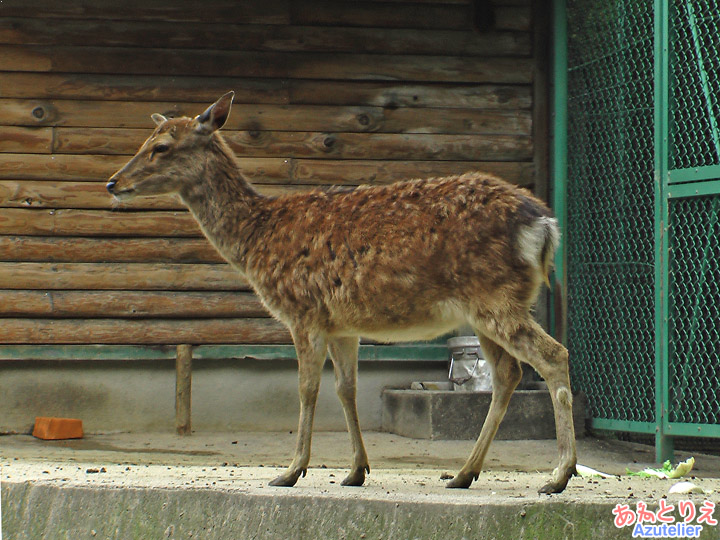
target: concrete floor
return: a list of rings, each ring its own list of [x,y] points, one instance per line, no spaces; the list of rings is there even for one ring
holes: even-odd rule
[[[292,432],[196,433],[184,438],[169,433],[91,435],[81,440],[59,441],[43,441],[27,435],[0,436],[0,461],[3,482],[46,481],[92,484],[114,482],[125,485],[157,485],[166,482],[173,485],[221,485],[229,489],[238,484],[261,487],[290,462],[296,437]],[[391,481],[395,490],[420,494],[429,492],[458,493],[443,490],[444,482],[439,477],[444,473],[454,474],[463,464],[472,447],[471,441],[440,441],[411,439],[387,433],[369,432],[364,434],[372,470],[365,487],[372,491]],[[654,451],[650,446],[616,441],[587,438],[578,440],[579,463],[610,474],[621,475],[618,480],[587,479],[575,478],[567,490],[580,496],[590,494],[626,497],[631,492],[636,496],[661,496],[669,481],[654,481],[625,475],[626,469],[637,470],[653,465]],[[478,495],[499,492],[512,496],[533,496],[535,486],[547,480],[556,463],[557,452],[554,440],[494,441],[486,460],[485,472],[470,490]],[[347,434],[340,432],[319,432],[314,434],[311,467],[306,478],[301,478],[296,487],[331,489],[333,483],[341,481],[351,456]],[[720,456],[695,455],[696,464],[692,474],[703,488],[720,491]],[[423,478],[404,488],[403,476],[416,478],[419,473]],[[87,475],[84,470],[105,467],[108,473]],[[163,471],[160,478],[153,478],[149,472],[158,468]],[[690,454],[677,452],[676,460],[686,459]]]
[[[340,487],[351,456],[347,433],[319,432],[314,435],[311,468],[294,489],[269,487],[267,483],[289,463],[294,445],[294,433],[276,433],[195,433],[187,438],[168,434],[128,434],[92,435],[77,441],[44,442],[27,435],[0,436],[0,463],[3,488],[3,521],[6,526],[23,527],[9,512],[29,512],[39,504],[28,489],[47,488],[52,495],[48,508],[61,503],[63,493],[74,493],[72,505],[82,498],[82,490],[101,500],[97,494],[146,493],[202,493],[202,512],[207,513],[207,496],[239,497],[243,500],[274,501],[279,518],[273,523],[281,523],[283,503],[294,509],[298,502],[326,500],[328,512],[334,503],[346,509],[349,501],[366,504],[395,504],[393,523],[401,521],[396,512],[402,503],[411,512],[418,512],[422,505],[429,505],[423,520],[435,511],[438,523],[448,517],[443,512],[494,506],[561,505],[573,512],[586,503],[601,510],[598,519],[612,526],[611,504],[634,504],[638,501],[654,502],[665,496],[673,481],[626,476],[626,467],[636,471],[653,464],[654,450],[649,446],[590,438],[578,440],[579,463],[620,477],[612,479],[574,477],[564,493],[552,496],[538,495],[536,490],[548,480],[556,459],[555,440],[494,442],[486,461],[486,471],[469,490],[446,490],[441,475],[458,472],[473,444],[468,441],[413,440],[387,433],[368,432],[364,435],[372,469],[364,488]],[[695,455],[696,465],[689,480],[715,494],[684,496],[699,501],[710,499],[720,504],[720,457]],[[334,531],[337,509],[323,522]],[[675,460],[685,459],[689,454],[679,452]],[[273,538],[268,527],[267,534],[250,537]],[[362,515],[351,518],[352,524],[362,520]],[[66,538],[49,534],[38,538]],[[34,538],[30,533],[17,538]]]

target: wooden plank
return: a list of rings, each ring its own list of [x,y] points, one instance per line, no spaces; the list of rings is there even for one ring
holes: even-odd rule
[[[19,236],[0,236],[0,261],[17,262],[151,262],[166,263],[221,263],[226,262],[207,240],[199,238],[151,238],[90,238]]]
[[[120,208],[124,210],[182,210],[186,207],[176,196],[166,195],[161,196],[139,197],[131,201],[119,203],[107,193],[104,182],[90,182],[54,181],[47,179],[46,181],[34,180],[0,180],[0,208],[42,208],[65,209],[103,209]],[[254,186],[261,195],[274,196],[297,192],[304,192],[319,187],[315,185],[303,185],[267,184],[253,183]]]
[[[526,32],[530,31],[532,25],[531,8],[528,6],[502,6],[496,8],[495,15],[495,29],[505,31],[519,31]]]
[[[444,5],[429,5],[385,4],[373,2],[340,2],[329,0],[315,0],[311,2],[291,3],[292,9],[291,24],[353,27],[351,26],[376,26],[394,28],[438,28],[471,29],[471,6],[462,4]]]
[[[179,103],[201,103],[189,106],[190,112],[198,113],[203,105],[208,105],[230,89],[235,91],[235,108],[239,104],[285,104],[326,105],[368,105],[394,109],[399,107],[493,109],[530,109],[533,103],[529,86],[426,84],[406,84],[393,82],[296,80],[290,81],[216,77],[181,77],[32,73],[4,73],[0,80],[0,94],[6,98],[22,98],[15,107],[14,123],[28,122],[28,110],[23,100],[86,100]],[[158,112],[163,105],[152,105],[152,112]],[[143,117],[143,127],[152,127]]]
[[[127,163],[129,155],[118,156],[100,155],[70,155],[56,154],[52,155],[34,154],[0,154],[0,179],[19,180],[51,180],[55,181],[72,180],[78,182],[96,183],[100,188],[104,186],[108,178]],[[290,165],[284,158],[245,158],[239,157],[238,162],[241,166],[245,175],[252,181],[280,183],[289,176]],[[89,137],[94,133],[91,129],[87,131]],[[125,143],[129,149],[129,144]]]
[[[352,185],[368,183],[375,184],[385,184],[407,179],[445,176],[472,171],[480,171],[497,175],[509,181],[522,186],[527,186],[533,183],[534,168],[532,162],[458,162],[424,161],[405,162],[401,161],[362,161],[296,160],[294,168],[294,178],[299,182],[308,183],[312,182],[333,184],[348,183]]]
[[[191,391],[192,369],[192,346],[187,344],[177,345],[176,370],[176,398],[175,402],[176,416],[176,433],[179,435],[191,435]]]
[[[37,154],[20,153],[14,154],[0,154],[0,179],[40,179],[104,181],[127,162],[128,158],[124,156],[43,155]]]
[[[481,136],[469,135],[421,134],[308,133],[247,132],[229,133],[228,142],[237,154],[247,156],[281,155],[291,158],[329,158],[343,160],[388,160],[417,161],[422,160],[467,161],[494,160],[523,161],[532,158],[532,141],[528,135],[509,135],[487,134]]]
[[[0,79],[0,95],[10,98],[35,99],[41,100],[56,99],[126,101],[197,102],[208,105],[215,101],[218,97],[231,89],[235,91],[235,103],[287,104],[289,100],[288,95],[288,85],[286,81],[275,79],[257,79],[218,77],[170,77],[158,75],[136,76],[110,74],[96,75],[92,74],[5,72]]]
[[[197,344],[243,344],[272,344],[289,343],[291,339],[288,331],[281,323],[269,318],[210,319],[196,320],[155,320],[150,323],[140,320],[104,319],[27,319],[9,318],[4,320],[0,330],[0,344],[47,344],[51,343],[64,344],[146,344],[150,345],[175,344],[182,342]]]
[[[253,293],[242,292],[126,291],[22,290],[0,290],[0,317],[59,318],[161,318],[169,319],[181,318],[231,318],[250,317],[261,318],[269,315],[260,301]]]
[[[497,57],[489,58],[448,56],[346,55],[335,54],[331,55],[309,54],[298,59],[297,63],[288,63],[288,77],[293,78],[308,79],[375,80],[457,82],[470,83],[510,83],[517,84],[530,83],[532,76],[532,60],[525,58],[513,58]]]
[[[39,235],[117,237],[163,237],[195,238],[203,236],[193,217],[187,211],[177,211],[173,212],[155,211],[100,210],[21,208],[0,208],[0,234],[9,235]]]
[[[47,181],[25,180],[18,181],[8,180],[0,180],[0,208],[96,209],[120,208],[124,210],[183,210],[186,206],[175,196],[163,196],[139,197],[131,201],[119,203],[106,192],[104,182],[74,182],[68,181],[54,182],[49,179]],[[297,192],[305,192],[319,187],[315,185],[303,185],[267,184],[253,183],[259,194],[272,197]]]
[[[392,141],[428,141],[427,137],[410,137],[396,134],[439,134],[434,139],[444,141],[443,136],[472,134],[495,135],[530,135],[532,122],[530,111],[492,111],[457,109],[401,109],[385,112],[374,133],[368,134],[339,133],[332,129],[323,132],[305,131],[263,131],[259,130],[239,131],[224,130],[224,135],[238,155],[249,157],[270,157],[279,155],[285,157],[359,157],[355,155],[345,156],[343,152],[356,145],[367,147],[364,152],[371,153],[394,146]],[[150,129],[107,128],[56,128],[53,151],[59,153],[86,154],[116,154],[133,155],[150,133]],[[408,155],[406,159],[425,159]],[[325,145],[329,139],[337,144]],[[387,131],[393,134],[378,135]]]
[[[52,129],[48,128],[34,127],[30,128],[10,126],[3,126],[0,130],[0,153],[4,153],[8,152],[13,153],[17,152],[30,153],[50,153],[52,148],[53,138]]]
[[[421,54],[455,56],[529,56],[531,52],[530,35],[524,32],[485,32],[423,29],[381,28],[376,25],[367,28],[328,26],[283,26],[185,23],[158,21],[124,21],[112,20],[78,21],[74,19],[58,20],[49,25],[46,20],[37,18],[2,18],[0,22],[0,44],[135,47],[142,42],[143,47],[158,48],[292,52],[408,54]]]
[[[314,131],[412,133],[529,133],[529,112],[514,110],[484,110],[473,108],[431,108],[399,107],[390,102],[382,106],[280,105],[254,105],[236,104],[225,128],[226,132],[239,130],[260,131]],[[154,112],[167,116],[193,116],[202,112],[204,106],[195,103],[115,102],[61,100],[45,101],[41,100],[0,99],[0,123],[7,125],[49,125],[61,127],[136,128],[145,130],[134,135],[136,147],[150,135],[154,126],[149,118]],[[36,117],[38,108],[43,110],[41,120]],[[89,137],[95,132],[89,131]]]
[[[412,134],[285,132],[226,132],[225,137],[236,154],[246,157],[266,158],[276,156],[287,158],[299,158],[436,160],[527,160],[531,141],[528,133],[513,135],[490,133],[494,129],[502,129],[501,125],[489,120],[488,132],[479,137],[474,134]],[[55,140],[55,152],[103,154],[132,154],[138,146],[137,141],[146,135],[145,130],[122,130],[95,128],[58,128]],[[290,174],[287,162],[279,160],[270,160],[261,181],[267,182],[274,178],[284,181]],[[529,128],[529,118],[519,118],[515,115],[508,115],[507,132]],[[249,178],[258,178],[258,172],[251,170]]]
[[[26,289],[56,290],[60,289],[79,290],[206,290],[226,291],[248,290],[248,285],[229,264],[161,264],[139,263],[122,264],[114,263],[40,263],[6,262],[0,264],[0,289],[22,290]]]
[[[90,182],[19,180],[0,180],[0,207],[29,208],[83,208],[87,209],[110,208],[118,205],[106,191],[104,182]],[[184,205],[180,201],[170,196],[140,198],[123,204],[123,207],[133,209],[182,209]]]
[[[139,0],[125,0],[120,4],[106,0],[101,0],[90,2],[78,2],[58,3],[52,0],[35,0],[31,4],[21,0],[3,0],[3,16],[12,17],[36,17],[57,19],[70,18],[74,19],[127,20],[139,19],[144,20],[232,23],[289,24],[289,0],[245,0],[239,4],[233,0],[214,0],[212,4],[199,4],[191,0],[178,0],[171,2],[150,2]]]
[[[505,86],[488,84],[474,85],[428,84],[409,84],[386,82],[355,81],[351,82],[337,81],[314,81],[294,80],[289,82],[290,100],[293,104],[331,105],[370,105],[393,109],[403,107],[428,108],[517,109],[530,109],[532,105],[532,97],[528,86]]]
[[[528,58],[435,56],[409,55],[289,53],[232,51],[214,51],[212,55],[200,50],[187,50],[85,47],[0,45],[0,71],[107,73],[147,75],[186,75],[211,77],[220,72],[226,77],[283,78],[350,80],[382,80],[520,84],[532,82],[532,60]]]

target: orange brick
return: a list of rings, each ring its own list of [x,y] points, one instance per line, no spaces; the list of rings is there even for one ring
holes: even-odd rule
[[[46,440],[51,440],[74,439],[83,437],[83,432],[82,421],[78,419],[49,417],[36,417],[33,435],[38,438]]]

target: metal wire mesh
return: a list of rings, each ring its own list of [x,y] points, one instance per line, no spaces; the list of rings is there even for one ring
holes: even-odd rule
[[[702,424],[720,424],[720,347],[720,195],[669,199],[670,280],[669,299],[669,418],[671,422]],[[671,3],[670,40],[670,169],[682,169],[720,164],[720,20],[720,0],[706,0],[702,2],[684,0]]]
[[[720,424],[720,335],[720,195],[707,196],[670,200],[670,238],[671,242],[670,261],[669,379],[670,387],[669,418],[671,422],[710,424]]]
[[[595,418],[654,422],[655,347],[654,342],[654,280],[653,19],[652,3],[642,1],[568,0],[568,153],[567,212],[568,344],[574,388],[587,393],[591,416]]]
[[[671,156],[670,169],[680,169],[720,164],[720,141],[718,121],[720,117],[720,22],[720,0],[684,0],[671,3],[671,38],[670,58],[671,84]]]

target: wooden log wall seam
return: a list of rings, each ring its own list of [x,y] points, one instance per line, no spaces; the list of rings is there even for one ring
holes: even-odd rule
[[[105,192],[104,181],[130,157],[152,129],[149,114],[194,115],[228,89],[237,93],[226,135],[249,179],[268,196],[340,185],[349,186],[483,170],[532,189],[537,175],[533,103],[536,62],[531,0],[493,0],[492,27],[480,32],[471,0],[386,0],[343,2],[324,0],[216,0],[201,4],[192,0],[67,2],[4,0],[0,12],[0,344],[289,344],[288,332],[270,317],[242,279],[211,248],[179,201],[169,196],[117,206]]]

